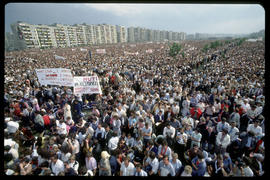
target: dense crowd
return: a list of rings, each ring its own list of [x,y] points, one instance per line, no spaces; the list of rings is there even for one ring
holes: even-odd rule
[[[239,46],[233,40],[219,47],[203,53],[202,48],[209,41],[186,41],[181,43],[183,53],[179,53],[175,58],[168,56],[170,43],[139,43],[135,45],[125,44],[84,47],[92,52],[90,60],[88,52],[82,51],[78,48],[63,48],[42,50],[34,49],[12,52],[6,52],[5,65],[4,106],[5,123],[4,138],[4,170],[7,175],[86,176],[205,176],[209,177],[220,176],[262,176],[264,172],[264,159],[265,155],[264,142],[264,108],[265,98],[264,94],[265,52],[264,42],[245,42]],[[73,95],[73,87],[53,86],[41,86],[35,73],[35,69],[42,68],[66,68],[71,70],[74,76],[85,76],[98,75],[103,94],[95,94]],[[95,49],[106,49],[106,54],[97,54]],[[63,56],[67,60],[56,60],[53,55]],[[152,48],[152,53],[145,51]],[[128,54],[124,51],[137,54]]]

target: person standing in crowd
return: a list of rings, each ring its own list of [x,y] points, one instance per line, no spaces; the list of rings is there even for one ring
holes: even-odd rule
[[[110,155],[106,152],[108,151],[102,151],[101,154],[101,159],[99,165],[99,176],[111,176],[111,170],[110,161],[109,162]]]
[[[124,160],[121,165],[120,172],[120,176],[133,176],[135,172],[136,169],[133,163],[131,162],[130,161],[129,157],[125,157]]]
[[[175,176],[175,170],[172,164],[170,163],[169,158],[169,157],[165,155],[161,161],[160,160],[159,166],[159,170],[158,172],[159,176]]]

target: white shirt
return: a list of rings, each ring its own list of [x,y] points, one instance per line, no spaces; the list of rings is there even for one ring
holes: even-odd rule
[[[133,176],[148,176],[148,174],[142,169],[141,168],[141,172],[139,172],[135,171],[135,175]]]
[[[166,137],[167,137],[168,133],[169,135],[169,137],[174,138],[175,134],[175,128],[171,126],[169,127],[171,128],[167,128],[167,126],[166,126],[163,131],[163,136]]]
[[[222,136],[222,132],[219,132],[216,138],[216,145],[218,145],[218,147],[221,143],[222,148],[226,148],[230,143],[230,137],[227,133],[225,136],[222,142],[221,140]]]
[[[62,123],[60,123],[56,126],[59,127],[58,132],[59,136],[61,134],[65,134],[66,135],[67,134],[66,125],[65,123],[60,124]]]
[[[156,157],[153,161],[149,156],[146,161],[150,166],[151,164],[152,170],[152,171],[154,174],[158,174],[157,173],[159,166],[159,162],[157,158]]]
[[[184,137],[187,141],[188,137],[186,133],[181,134],[180,132],[177,132],[177,136],[175,136],[180,138],[176,141],[180,144],[186,144],[184,141]]]
[[[7,123],[7,127],[8,133],[15,133],[19,128],[19,123],[18,123],[14,121],[10,121],[8,122]]]
[[[219,121],[217,125],[216,129],[217,127],[217,132],[221,132],[223,127],[224,128],[225,128],[229,129],[230,125],[226,122],[223,124],[221,120],[220,123]]]
[[[17,151],[19,147],[18,143],[17,143],[11,139],[4,139],[4,146],[8,145],[12,148],[15,148]]]
[[[69,166],[73,169],[74,169],[77,174],[78,174],[79,163],[76,161],[75,160],[72,164],[70,161]]]
[[[251,131],[252,132],[256,135],[254,136],[258,136],[262,135],[262,128],[259,126],[255,127],[254,124],[249,124],[248,129],[247,127],[247,132]]]
[[[15,148],[11,148],[9,151],[9,153],[11,153],[13,157],[14,160],[19,158],[19,156],[18,152]]]
[[[90,125],[87,129],[86,134],[87,137],[90,133],[91,138],[93,136],[95,131],[94,130]]]
[[[108,144],[108,148],[111,150],[115,150],[117,148],[119,140],[119,137],[113,137],[109,140]]]
[[[236,135],[237,132],[238,134],[239,130],[237,127],[232,128],[232,126],[230,126],[228,132],[228,133],[230,136],[230,140],[231,142],[237,139],[239,135]]]
[[[102,126],[100,129],[98,127],[95,132],[95,137],[97,137],[97,134],[101,133],[101,135],[102,133],[101,138],[104,138],[105,134],[105,130]]]
[[[60,172],[64,172],[64,163],[60,160],[58,159],[55,164],[53,163],[51,163],[51,168],[53,173],[57,176]]]
[[[122,162],[121,165],[120,171],[122,171],[122,176],[134,176],[135,171],[136,169],[133,163],[129,162],[128,167],[125,166],[124,162]]]
[[[172,106],[172,110],[174,114],[178,114],[180,109],[178,105],[174,106]]]
[[[79,153],[80,149],[80,145],[77,139],[76,139],[71,142],[74,148],[72,152],[73,155]]]
[[[174,168],[176,174],[178,171],[179,171],[182,166],[182,164],[180,160],[178,159],[177,158],[175,164],[172,159],[171,161],[170,159],[170,162]]]

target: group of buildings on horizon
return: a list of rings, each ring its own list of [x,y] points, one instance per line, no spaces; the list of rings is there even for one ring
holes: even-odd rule
[[[182,32],[165,31],[155,30],[138,27],[129,27],[127,28],[123,26],[106,24],[90,25],[85,24],[65,25],[61,24],[45,25],[40,24],[36,25],[31,24],[24,22],[17,22],[11,25],[12,33],[6,33],[5,40],[5,49],[8,50],[10,49],[17,50],[35,48],[40,48],[42,49],[47,48],[70,47],[74,47],[90,45],[110,44],[121,43],[127,43],[146,42],[179,41],[186,39],[186,33]]]
[[[49,25],[40,24],[36,25],[18,21],[18,22],[11,24],[12,33],[8,32],[5,35],[5,50],[8,51],[36,48],[40,49],[66,47],[77,47],[91,45],[111,44],[122,43],[152,42],[174,41],[193,40],[220,39],[245,37],[249,35],[218,34],[197,33],[188,35],[184,32],[177,32],[162,30],[155,30],[139,27],[127,27],[116,25],[101,24],[93,25],[88,25],[85,23],[81,24],[69,25],[58,24],[56,23]],[[264,30],[260,30],[259,34],[264,36]]]

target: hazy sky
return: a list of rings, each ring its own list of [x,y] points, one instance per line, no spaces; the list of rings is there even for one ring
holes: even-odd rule
[[[11,33],[10,24],[20,20],[32,24],[49,24],[58,23],[71,25],[84,23],[89,24],[100,24],[105,23],[115,25],[122,25],[127,27],[134,26],[138,26],[151,29],[175,31],[176,32],[197,33],[230,33],[235,34],[256,32],[262,29],[265,29],[265,12],[262,6],[254,4],[132,4],[124,3],[126,4],[114,3],[110,4],[106,3],[94,3],[90,4],[76,3],[73,4],[69,3],[10,3],[5,6],[5,31]]]

